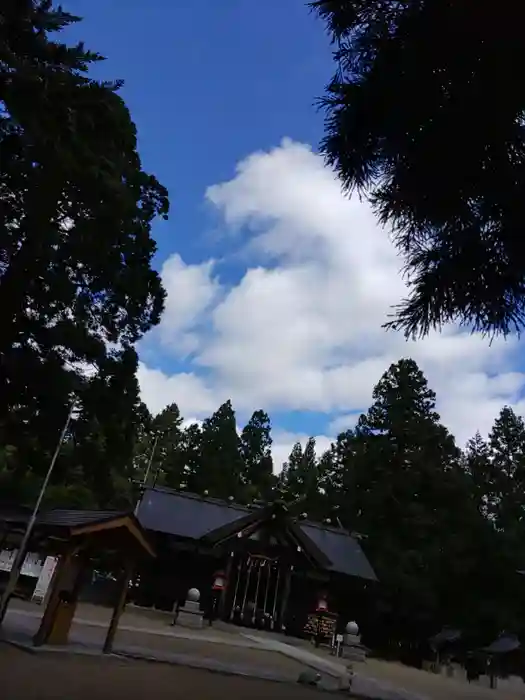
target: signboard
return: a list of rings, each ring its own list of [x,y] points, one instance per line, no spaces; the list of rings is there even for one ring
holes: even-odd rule
[[[58,559],[56,557],[48,556],[45,561],[41,572],[32,595],[32,601],[39,603],[43,602],[45,598],[55,571]]]
[[[21,575],[37,578],[39,577],[43,566],[42,561],[39,555],[34,553],[28,553],[24,561],[21,571]],[[4,550],[0,552],[0,571],[10,572],[16,557],[17,550]]]
[[[309,614],[304,630],[305,635],[314,637],[319,636],[321,637],[332,638],[335,633],[335,629],[337,620],[337,616],[335,614],[327,613],[323,614],[315,613],[313,614]]]

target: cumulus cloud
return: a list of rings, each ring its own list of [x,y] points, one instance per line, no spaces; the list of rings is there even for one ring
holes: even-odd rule
[[[191,353],[190,372],[169,375],[142,365],[139,378],[146,403],[155,411],[176,400],[184,415],[206,416],[228,397],[244,415],[253,409],[325,411],[332,434],[354,422],[356,413],[370,405],[372,388],[390,363],[404,357],[413,357],[421,366],[438,395],[438,407],[444,421],[462,443],[477,430],[487,432],[496,414],[505,403],[524,408],[521,398],[525,377],[519,368],[516,339],[489,341],[451,326],[418,342],[407,342],[401,335],[381,329],[392,307],[407,293],[400,271],[401,263],[386,231],[379,227],[368,205],[343,195],[335,175],[308,146],[287,140],[271,151],[254,153],[238,165],[233,179],[211,186],[205,195],[223,220],[225,233],[235,233],[238,247],[246,253],[247,266],[238,284],[220,286],[216,276],[216,263],[208,259],[197,266],[186,266],[177,254],[168,259],[162,272],[168,292],[167,309],[157,337],[173,354],[174,360]],[[280,464],[281,456],[298,437],[275,431],[275,463]],[[319,447],[329,444],[329,436],[319,436]]]
[[[218,281],[213,275],[216,264],[212,259],[197,265],[186,265],[179,255],[175,253],[166,260],[162,267],[161,273],[163,282],[167,295],[164,315],[158,328],[153,332],[160,336],[161,342],[179,356],[183,356],[193,353],[199,348],[200,338],[199,330],[206,321],[208,312],[219,297],[221,289]]]
[[[287,461],[292,447],[296,442],[300,442],[304,448],[310,436],[304,433],[295,433],[277,429],[273,431],[272,455],[275,471],[280,471],[283,464]],[[316,444],[316,453],[319,457],[330,448],[333,438],[325,435],[314,436]]]

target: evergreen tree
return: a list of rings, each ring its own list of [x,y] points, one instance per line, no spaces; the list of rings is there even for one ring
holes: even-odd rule
[[[77,384],[78,403],[57,460],[44,504],[65,507],[105,507],[128,508],[132,502],[133,455],[144,415],[144,408],[139,399],[139,389],[136,375],[137,357],[133,348],[109,354],[97,373]],[[16,502],[34,503],[42,483],[44,469],[48,467],[59,438],[59,429],[52,433],[46,445],[38,436],[46,424],[46,417],[40,409],[32,418],[30,424],[37,427],[37,436],[16,448],[11,448],[9,462],[1,478],[2,495]],[[69,406],[63,405],[60,417],[61,428],[65,421]],[[38,454],[38,460],[28,468],[26,460],[31,454]]]
[[[273,462],[271,452],[272,441],[271,434],[271,425],[269,417],[264,411],[259,410],[254,412],[242,432],[240,438],[242,459],[244,463],[243,480],[246,486],[246,496],[247,500],[259,499],[268,500],[274,483],[273,468]]]
[[[296,442],[293,446],[287,461],[283,465],[282,471],[279,476],[279,489],[286,501],[294,501],[302,495],[301,486],[298,477],[301,470],[301,465],[303,458],[303,450],[300,442]]]
[[[474,506],[453,438],[439,421],[435,408],[435,395],[429,388],[425,378],[414,361],[405,359],[391,366],[374,389],[372,406],[358,421],[356,430],[342,435],[336,448],[344,463],[343,484],[346,500],[341,516],[351,528],[367,535],[366,549],[383,584],[383,605],[390,611],[388,622],[391,637],[421,638],[446,621],[458,620],[466,606],[461,593],[463,582],[471,580],[474,565],[478,560],[471,546],[472,531],[482,520]]]
[[[185,458],[185,480],[180,484],[191,492],[198,493],[203,493],[208,487],[204,484],[205,478],[205,474],[203,473],[201,459],[202,437],[202,431],[201,426],[197,423],[193,423],[185,428],[183,438]]]
[[[243,465],[240,440],[237,431],[235,413],[232,407],[231,401],[228,400],[209,418],[203,422],[200,438],[200,445],[199,464],[192,477],[193,488],[199,493],[206,491],[212,496],[225,499],[231,497],[235,500],[242,498],[242,483]]]
[[[525,425],[522,418],[517,416],[509,406],[503,408],[495,422],[489,437],[492,467],[494,477],[493,482],[495,509],[495,521],[497,526],[506,532],[507,536],[514,535],[518,538],[525,534],[523,519],[525,506]]]
[[[98,394],[96,410],[86,395],[90,415],[96,413],[101,440],[116,445],[109,405],[116,397],[110,385],[102,380],[114,359],[113,347],[125,353],[160,318],[164,296],[159,275],[150,265],[156,248],[150,233],[152,221],[157,215],[166,216],[168,208],[167,192],[153,177],[143,171],[137,151],[136,129],[118,92],[121,83],[100,83],[88,77],[89,68],[101,60],[100,56],[85,49],[83,45],[68,46],[56,40],[57,33],[78,20],[48,0],[7,0],[0,7],[0,110],[0,320],[3,330],[0,339],[0,444],[16,447],[18,459],[14,469],[42,478],[64,421],[72,391],[84,402],[83,391]],[[84,368],[88,366],[102,381],[85,382]],[[91,474],[87,481],[102,486],[101,474]],[[109,496],[107,480],[103,499]]]
[[[386,2],[382,0],[315,0],[311,4],[325,21],[335,47],[336,73],[322,102],[327,109],[326,134],[322,148],[330,164],[334,165],[347,191],[356,189],[370,199],[381,222],[393,224],[398,247],[405,257],[411,294],[398,310],[394,325],[409,334],[427,333],[431,328],[456,319],[483,331],[508,333],[523,325],[525,317],[524,293],[525,259],[520,231],[525,214],[525,158],[524,94],[512,79],[500,80],[495,76],[509,76],[510,67],[524,65],[525,51],[521,33],[525,12],[521,3],[509,3],[497,14],[480,3],[465,3],[458,0],[420,0],[416,2]]]
[[[497,493],[497,489],[495,481],[495,477],[489,445],[482,437],[478,431],[473,438],[467,443],[464,455],[464,463],[466,472],[470,476],[473,489],[473,495],[478,511],[485,517],[489,519],[494,519],[499,499]]]
[[[320,493],[320,476],[315,449],[316,445],[314,437],[310,437],[307,442],[303,451],[301,444],[297,442],[293,447],[288,459],[283,468],[280,480],[280,489],[286,501],[294,501],[302,498],[301,509],[307,514],[310,519],[317,520],[321,519],[325,509],[323,494]]]
[[[180,414],[177,404],[173,403],[168,406],[153,419],[151,433],[149,437],[147,454],[148,458],[153,454],[151,462],[151,483],[177,488],[184,482],[187,452],[184,432],[182,428],[183,418]],[[154,453],[152,446],[156,443]]]

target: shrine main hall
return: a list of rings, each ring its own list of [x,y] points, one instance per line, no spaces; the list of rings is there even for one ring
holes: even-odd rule
[[[205,616],[255,628],[282,631],[293,636],[307,634],[312,614],[323,612],[327,621],[335,626],[338,619],[343,625],[363,615],[371,603],[377,578],[357,538],[339,526],[311,522],[293,506],[280,501],[266,504],[256,502],[250,507],[184,492],[160,488],[146,488],[135,514],[157,555],[134,575],[128,599],[136,605],[174,611],[185,603],[188,590],[197,588],[200,593],[200,604]]]

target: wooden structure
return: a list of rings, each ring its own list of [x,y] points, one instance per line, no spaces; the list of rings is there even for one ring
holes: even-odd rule
[[[95,558],[110,556],[113,566],[120,569],[118,593],[104,644],[104,652],[111,652],[119,620],[126,602],[129,583],[133,571],[141,559],[154,557],[155,553],[142,527],[133,514],[125,512],[88,510],[56,510],[42,511],[38,516],[28,547],[28,551],[37,551],[44,556],[51,555],[59,557],[47,597],[47,602],[39,628],[33,640],[35,645],[52,644],[67,644],[80,590]],[[21,540],[31,513],[26,508],[0,507],[0,548],[16,548]]]
[[[135,603],[142,606],[153,606],[168,611],[182,603],[189,588],[195,587],[200,590],[203,610],[213,618],[216,614],[225,621],[247,626],[287,631],[291,634],[307,634],[308,614],[315,611],[319,590],[327,590],[331,608],[336,606],[343,616],[352,615],[344,606],[356,604],[355,593],[377,579],[358,542],[343,528],[316,524],[296,515],[288,505],[280,501],[246,507],[234,503],[166,489],[155,488],[146,490],[137,511],[138,519],[154,540],[158,556],[153,566],[141,571],[132,594]],[[227,583],[221,587],[219,601],[214,587],[218,570]]]

